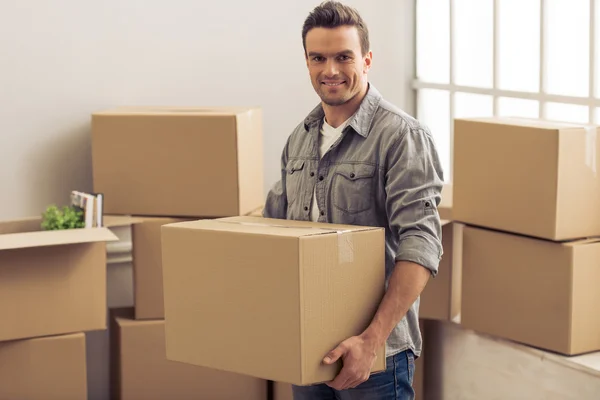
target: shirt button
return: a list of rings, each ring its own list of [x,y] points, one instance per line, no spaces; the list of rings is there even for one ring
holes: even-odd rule
[[[306,205],[304,208],[305,211],[308,211],[308,207]]]
[[[350,175],[350,178],[354,178],[355,176],[354,172],[353,174],[352,172]]]
[[[326,214],[324,213],[326,212],[322,211],[320,213],[322,216]]]
[[[312,177],[315,175],[314,172],[311,172],[310,175]]]
[[[319,176],[319,180],[322,181],[324,180],[324,177],[323,176]]]

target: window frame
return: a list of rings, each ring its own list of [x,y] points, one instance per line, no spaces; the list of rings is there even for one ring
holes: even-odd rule
[[[539,102],[538,119],[547,120],[546,105],[551,102],[588,106],[588,124],[597,124],[595,108],[600,107],[600,98],[595,97],[597,81],[595,74],[596,43],[595,34],[596,4],[597,0],[590,0],[589,27],[589,81],[588,96],[584,97],[570,96],[547,93],[545,45],[547,26],[546,0],[540,0],[540,59],[539,92],[531,92],[507,90],[500,89],[498,76],[499,64],[499,4],[501,0],[493,0],[493,53],[492,68],[493,84],[492,88],[465,86],[455,84],[455,73],[454,69],[455,59],[454,49],[455,43],[454,26],[455,0],[449,0],[449,5],[449,83],[437,83],[415,78],[412,83],[416,101],[416,115],[420,114],[418,98],[422,89],[435,89],[449,92],[450,140],[449,170],[446,174],[446,181],[452,181],[454,158],[454,140],[453,123],[455,116],[455,96],[457,92],[486,95],[491,95],[493,99],[493,116],[499,116],[499,97],[505,97],[519,99],[535,100]],[[415,37],[415,51],[419,51],[418,37]],[[419,24],[418,16],[415,23]]]

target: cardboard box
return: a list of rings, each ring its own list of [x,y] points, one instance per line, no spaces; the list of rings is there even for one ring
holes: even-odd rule
[[[105,195],[105,214],[111,214],[183,217],[217,217],[243,215],[264,204],[263,167],[262,112],[257,108],[211,108],[125,107],[92,114],[92,154],[94,191]]]
[[[273,382],[273,400],[293,400],[293,396],[292,385],[287,383],[277,382]]]
[[[201,367],[193,366],[167,360],[165,350],[164,320],[133,321],[133,309],[114,309],[111,315],[111,387],[113,400],[160,400],[164,399],[191,400],[231,400],[235,399],[254,400],[267,400],[267,381]]]
[[[66,335],[5,342],[0,342],[0,399],[53,400],[85,400],[89,397],[87,392],[86,349],[85,334],[81,333]]]
[[[454,137],[453,219],[468,224],[559,241],[600,235],[600,180],[598,176],[600,169],[600,140],[596,140],[597,132],[595,127],[588,130],[579,125],[508,118],[480,118],[482,119],[455,120]]]
[[[132,224],[132,240],[135,310],[135,319],[164,319],[164,313],[161,238],[160,230],[162,225],[184,221],[184,219],[168,218],[144,218],[142,223]]]
[[[415,369],[413,378],[413,382],[412,386],[415,394],[414,400],[422,400],[426,399],[424,390],[425,388],[425,370],[424,368],[426,351],[425,350],[425,341],[427,340],[426,333],[426,329],[427,321],[420,318],[419,322],[419,326],[423,342],[423,348],[419,357],[415,361]]]
[[[420,297],[419,313],[419,317],[426,319],[455,320],[460,319],[461,303],[462,263],[462,234],[463,224],[442,220],[442,237],[443,253],[436,277],[429,280]]]
[[[600,291],[597,286],[600,281],[600,238],[561,243],[465,226],[463,234],[464,245],[463,252],[462,314],[461,323],[467,328],[548,350],[570,355],[600,350],[600,313],[597,308],[600,303]]]
[[[105,219],[105,226],[112,228],[127,226],[131,228],[131,247],[133,278],[133,288],[136,319],[164,319],[162,264],[162,257],[160,231],[160,227],[165,224],[186,221],[190,219],[162,217],[147,217],[129,216],[107,215]]]
[[[487,335],[477,333],[450,322],[432,320],[427,322],[427,332],[425,373],[426,399],[451,399],[472,400],[495,399],[551,400],[596,400],[600,391],[600,352],[577,357],[563,356]]]
[[[452,212],[453,194],[452,184],[444,184],[442,190],[442,194],[441,192],[442,197],[441,201],[438,207],[438,212],[442,220],[449,220],[449,221],[453,220]]]
[[[105,329],[106,325],[106,242],[118,239],[106,228],[90,228],[50,231],[42,231],[40,227],[41,218],[30,218],[0,223],[0,320],[0,341]]]
[[[216,220],[192,221],[162,226],[163,269],[166,327],[167,357],[172,360],[245,374],[274,381],[304,385],[332,380],[340,370],[341,362],[327,366],[321,363],[326,354],[344,340],[363,331],[370,323],[384,294],[385,274],[384,229],[377,228],[245,217]],[[385,348],[380,348],[373,371],[382,371],[385,367]]]

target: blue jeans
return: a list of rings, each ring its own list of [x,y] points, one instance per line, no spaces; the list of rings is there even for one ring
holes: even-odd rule
[[[386,370],[382,372],[372,374],[369,379],[355,388],[346,390],[338,391],[324,384],[309,386],[292,386],[294,400],[414,400],[414,394],[412,386],[415,365],[413,352],[408,350],[387,358],[386,363]]]

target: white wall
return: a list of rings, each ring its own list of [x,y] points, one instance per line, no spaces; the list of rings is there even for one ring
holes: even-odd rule
[[[40,214],[49,203],[65,203],[71,190],[91,190],[90,112],[120,105],[260,105],[264,111],[265,163],[265,192],[278,177],[281,148],[290,132],[318,102],[309,80],[304,61],[300,34],[303,19],[320,0],[282,0],[228,1],[175,0],[170,1],[144,0],[58,0],[51,2],[23,0],[17,2],[4,2],[0,16],[0,187],[0,220]],[[414,73],[414,0],[348,0],[347,4],[357,7],[369,25],[374,59],[371,80],[387,98],[410,113],[414,110],[414,97],[409,85]],[[107,399],[106,333],[88,334],[90,399]],[[131,295],[124,286],[131,285],[130,268],[119,271],[109,270],[109,297],[112,303],[129,302]]]
[[[304,63],[300,33],[303,20],[310,9],[321,1],[309,0],[206,1],[192,0],[159,1],[155,0],[58,0],[51,2],[24,0],[3,3],[0,22],[0,220],[40,214],[50,202],[65,203],[72,189],[91,190],[89,115],[94,111],[118,105],[258,105],[264,108],[265,166],[265,192],[278,177],[280,151],[290,131],[318,101],[312,89]],[[387,98],[408,111],[413,112],[413,97],[409,86],[414,70],[414,0],[355,0],[346,2],[357,7],[369,24],[374,54],[372,81]]]

